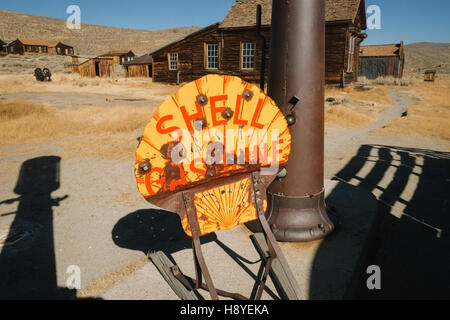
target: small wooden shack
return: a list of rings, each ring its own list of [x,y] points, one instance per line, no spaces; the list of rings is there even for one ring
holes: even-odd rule
[[[262,40],[256,36],[256,8],[259,3],[262,7],[262,33],[267,40],[267,46],[270,47],[272,4],[272,0],[237,0],[223,21],[209,26],[151,52],[153,59],[153,81],[174,82],[178,80],[182,82],[193,80],[210,73],[236,75],[250,82],[258,82],[260,74],[261,62],[265,58],[266,80],[269,72],[270,50],[267,50],[266,57],[262,56]],[[345,84],[357,80],[358,73],[360,44],[366,36],[361,30],[366,30],[365,0],[326,0],[326,71],[326,82],[334,84]]]
[[[367,46],[361,46],[360,51],[359,76],[363,76],[369,79],[374,79],[381,77],[391,76],[397,78],[402,78],[405,59],[405,55],[403,42],[396,44],[377,45]]]
[[[424,81],[430,82],[434,82],[435,81],[436,71],[437,70],[433,70],[429,69],[431,70],[425,70],[424,75]]]
[[[130,61],[127,61],[123,64],[126,69],[126,76],[129,77],[152,77],[152,56],[148,54],[144,55]]]
[[[118,64],[123,65],[125,62],[134,60],[135,56],[135,54],[130,50],[119,50],[117,51],[113,51],[100,55],[99,58],[110,58],[114,61],[113,62]]]
[[[110,77],[113,72],[113,65],[118,64],[110,57],[98,57],[92,58],[80,63],[75,62],[80,58],[77,57],[73,57],[75,60],[72,65],[72,71],[78,73],[84,77]]]
[[[74,51],[73,47],[62,43],[58,41],[49,42],[49,41],[34,40],[19,38],[10,43],[7,47],[8,53],[13,54],[25,54],[30,55],[34,54],[57,55],[73,55]]]
[[[4,41],[0,39],[0,56],[3,56],[7,54],[6,49],[6,45]]]

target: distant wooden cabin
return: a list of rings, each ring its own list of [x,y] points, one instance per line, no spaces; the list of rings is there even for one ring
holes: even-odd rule
[[[368,46],[362,46],[360,49],[360,53],[359,76],[363,76],[369,79],[375,79],[379,77],[391,76],[397,78],[401,78],[403,75],[405,55],[403,42],[396,44],[378,45]]]
[[[90,58],[80,63],[78,56],[72,56],[72,64],[71,62],[72,72],[78,73],[84,77],[110,77],[114,75],[118,76],[125,75],[125,71],[121,64],[133,61],[135,56],[132,51],[128,50],[129,51],[112,51],[101,55],[94,58]]]
[[[146,55],[141,56],[130,61],[127,61],[123,64],[126,69],[126,73],[127,77],[152,77],[152,56],[148,54],[144,54]]]
[[[210,73],[236,75],[250,82],[258,82],[262,59],[262,40],[256,36],[256,8],[259,3],[262,7],[262,34],[267,38],[266,71],[266,78],[269,72],[271,15],[272,7],[272,0],[248,0],[244,1],[236,1],[222,22],[211,25],[166,45],[152,52],[153,62],[153,82],[184,82],[193,80]],[[366,30],[365,0],[326,0],[326,83],[345,84],[356,80],[358,73],[360,44],[366,36],[361,30]]]
[[[431,70],[432,69],[428,70],[425,70],[424,75],[424,81],[430,82],[434,82],[435,80],[436,74],[436,70]]]
[[[0,56],[2,56],[6,54],[7,54],[6,49],[6,43],[2,40],[0,38]]]
[[[122,65],[126,62],[134,60],[135,56],[135,54],[130,50],[123,50],[121,51],[113,51],[100,55],[99,58],[112,58],[114,63],[116,63]]]
[[[72,71],[78,73],[84,77],[110,77],[113,72],[113,66],[119,64],[114,61],[112,57],[97,57],[86,60],[84,62],[78,63],[78,57],[73,57]]]
[[[49,41],[34,40],[19,38],[10,43],[7,47],[8,53],[13,54],[24,54],[31,55],[35,54],[48,55],[73,55],[74,51],[73,47],[62,43],[58,41],[49,42]]]

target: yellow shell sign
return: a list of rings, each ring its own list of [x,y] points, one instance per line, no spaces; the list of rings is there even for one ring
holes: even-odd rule
[[[278,170],[278,166],[286,162],[290,152],[291,139],[285,118],[272,99],[268,97],[256,86],[233,76],[208,75],[185,85],[174,95],[161,104],[146,128],[136,153],[135,175],[140,193],[150,202],[205,184],[210,189],[195,193],[195,205],[201,230],[207,233],[222,228],[228,228],[240,223],[257,218],[248,194],[248,181],[240,181],[218,186],[214,189],[209,182],[238,174],[260,171],[262,175],[274,175]]]

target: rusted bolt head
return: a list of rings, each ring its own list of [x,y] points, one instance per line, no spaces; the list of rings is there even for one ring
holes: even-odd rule
[[[232,109],[231,108],[227,108],[221,113],[223,114],[221,114],[223,118],[227,120],[231,119],[231,117],[232,117],[234,113]]]
[[[295,124],[296,120],[294,115],[290,114],[286,116],[286,120],[289,127],[290,126],[294,124]]]
[[[253,96],[253,92],[247,89],[243,92],[242,96],[244,100],[249,101],[251,100]]]
[[[211,178],[215,176],[216,174],[216,170],[215,168],[211,166],[212,167],[207,168],[205,176],[208,178]]]
[[[205,128],[206,126],[207,128],[207,123],[206,119],[202,118],[200,118],[195,120],[194,121],[194,126],[196,130],[201,130]]]
[[[208,99],[206,95],[202,94],[198,95],[196,99],[198,104],[201,106],[205,106],[208,102]]]
[[[174,141],[175,142],[170,142],[166,144],[165,144],[161,147],[160,151],[164,158],[168,160],[173,161],[172,157],[172,153],[176,147],[176,151],[178,151],[178,157],[183,158],[185,157],[186,153],[186,151],[182,143]]]
[[[142,175],[146,174],[150,172],[152,168],[150,161],[147,158],[145,161],[140,163],[138,166],[138,173]]]
[[[173,180],[179,180],[181,176],[180,173],[180,168],[176,166],[170,165],[170,162],[164,169],[164,175],[167,181],[169,182]]]

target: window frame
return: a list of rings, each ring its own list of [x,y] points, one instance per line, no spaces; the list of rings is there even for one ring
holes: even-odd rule
[[[240,49],[240,69],[243,70],[249,70],[247,71],[255,70],[255,66],[256,48],[256,43],[254,42],[241,42]],[[254,65],[250,68],[246,67],[244,67],[244,47],[249,44],[253,45],[253,54],[252,59],[253,57],[252,65]],[[247,55],[246,57],[252,57],[248,55]],[[246,50],[251,50],[249,49],[245,49]]]
[[[205,42],[204,47],[204,68],[207,70],[219,70],[220,66],[220,46],[218,42]],[[210,67],[209,62],[210,62],[209,57],[210,59],[209,52],[210,54],[209,47],[210,46],[215,46],[217,47],[216,54],[215,58],[217,59],[217,67]]]
[[[352,35],[349,36],[349,43],[348,41],[349,49],[348,47],[347,72],[349,73],[354,72],[354,61],[355,61],[354,57],[356,46],[356,37]]]
[[[168,55],[168,63],[169,71],[174,71],[178,70],[179,66],[179,61],[178,52],[169,52]],[[173,67],[172,62],[172,57],[175,57],[175,61],[174,59],[176,65],[177,66]]]

